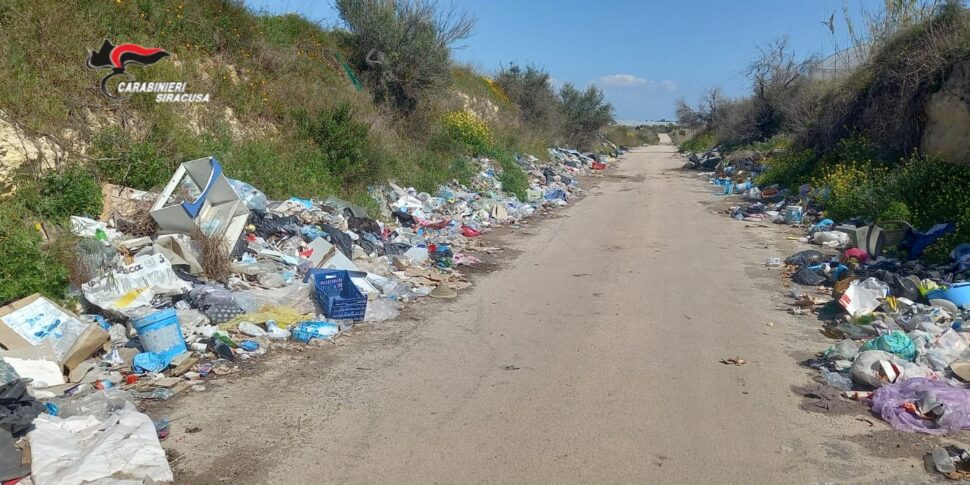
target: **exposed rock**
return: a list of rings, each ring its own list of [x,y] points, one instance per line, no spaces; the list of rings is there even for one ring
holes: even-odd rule
[[[0,192],[9,190],[13,173],[26,162],[40,160],[45,164],[45,168],[52,166],[63,158],[63,150],[55,143],[45,137],[31,138],[21,129],[6,118],[4,114],[0,111]]]
[[[970,146],[967,142],[970,137],[970,60],[954,65],[953,69],[940,90],[930,96],[924,109],[927,120],[922,140],[922,152],[955,163],[970,164]]]

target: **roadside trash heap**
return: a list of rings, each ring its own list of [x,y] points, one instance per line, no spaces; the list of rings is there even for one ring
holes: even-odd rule
[[[920,259],[926,249],[934,242],[955,230],[955,224],[942,222],[922,232],[905,221],[834,220],[825,218],[816,197],[822,194],[805,184],[796,191],[782,190],[777,186],[759,187],[752,182],[763,168],[752,159],[724,160],[717,151],[689,156],[684,168],[710,171],[710,183],[716,187],[714,195],[741,195],[745,202],[726,211],[732,218],[746,222],[783,224],[804,228],[805,236],[796,239],[819,249],[805,249],[785,258],[768,258],[766,266],[779,268],[790,283],[792,302],[790,312],[796,314],[817,314],[824,320],[823,334],[837,341],[808,364],[819,371],[826,384],[840,391],[843,397],[868,403],[872,412],[897,430],[942,435],[970,428],[970,258],[970,243],[959,244],[949,255],[949,261],[932,265]],[[933,450],[930,456],[938,471],[952,478],[970,478],[970,451],[950,446]]]
[[[485,158],[475,159],[479,171],[468,187],[452,180],[433,195],[391,183],[369,190],[378,214],[338,198],[270,200],[256,187],[228,177],[213,156],[183,163],[160,194],[107,185],[103,187],[105,211],[97,218],[71,217],[72,230],[79,238],[75,273],[86,276],[73,295],[80,302],[73,311],[37,294],[0,308],[0,481],[23,479],[22,484],[78,484],[125,477],[127,482],[172,482],[173,476],[159,441],[170,433],[167,419],[155,421],[137,410],[136,402],[167,400],[185,390],[204,391],[209,380],[238,370],[238,362],[278,349],[325,343],[359,322],[378,322],[397,316],[401,304],[425,298],[452,298],[471,285],[459,268],[480,263],[478,255],[501,249],[484,245],[478,236],[499,225],[515,224],[539,212],[565,205],[582,191],[576,178],[605,168],[605,163],[572,150],[552,148],[547,163],[529,155],[515,158],[531,182],[525,202],[502,190],[499,165]]]
[[[970,244],[962,244],[953,251],[949,264],[929,265],[916,260],[873,255],[851,243],[824,252],[810,249],[792,255],[783,262],[792,282],[793,313],[800,314],[815,310],[830,317],[823,330],[824,334],[838,341],[807,364],[818,370],[826,383],[842,392],[843,396],[867,403],[873,412],[897,430],[942,435],[970,428],[970,343],[968,339],[970,314]],[[969,478],[970,466],[970,453],[954,447],[933,449],[932,458],[938,471],[954,478]]]

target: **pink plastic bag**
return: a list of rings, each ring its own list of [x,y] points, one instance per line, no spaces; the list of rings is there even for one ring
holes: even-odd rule
[[[945,381],[936,381],[925,378],[913,378],[879,388],[874,392],[871,402],[871,410],[880,416],[896,429],[905,431],[941,435],[964,429],[970,429],[970,390],[953,387]],[[938,420],[926,419],[915,415],[903,408],[904,404],[917,402],[924,398],[928,401],[936,402],[945,406],[945,412]]]

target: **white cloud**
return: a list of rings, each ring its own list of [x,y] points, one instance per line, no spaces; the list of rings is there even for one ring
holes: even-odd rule
[[[648,82],[646,79],[635,76],[631,74],[614,74],[610,75],[602,76],[598,82],[604,86],[635,86],[644,85]]]
[[[661,90],[669,92],[676,91],[678,87],[675,81],[669,80],[663,80],[659,85]]]

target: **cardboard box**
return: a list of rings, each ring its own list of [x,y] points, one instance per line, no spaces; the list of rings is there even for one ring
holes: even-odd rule
[[[68,373],[82,361],[94,354],[110,338],[109,334],[97,325],[81,321],[75,314],[38,294],[35,294],[0,308],[0,346],[5,350],[13,350],[29,348],[47,344],[51,346],[59,363],[66,368]],[[37,337],[36,332],[29,332],[33,328],[39,328],[46,332],[44,336]]]

